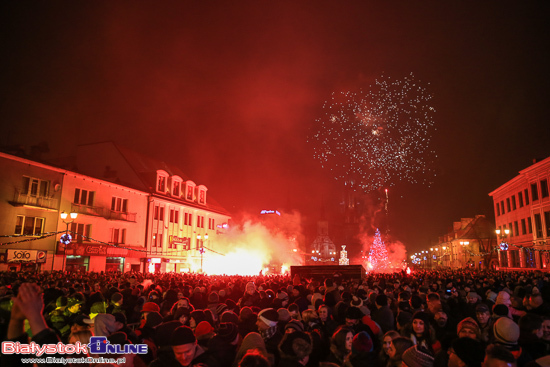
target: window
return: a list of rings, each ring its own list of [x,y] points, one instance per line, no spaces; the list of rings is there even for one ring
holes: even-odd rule
[[[204,228],[204,217],[202,216],[197,216],[197,227],[200,228]]]
[[[89,241],[90,241],[89,237],[91,236],[91,225],[87,225],[82,223],[71,223],[70,228],[72,235],[74,239],[77,243],[83,243],[84,240]]]
[[[187,225],[192,226],[192,214],[188,213],[185,213],[184,221],[184,225]]]
[[[15,235],[32,236],[37,236],[42,234],[44,226],[45,219],[40,217],[34,217],[22,216],[18,215],[16,218]]]
[[[179,221],[179,211],[177,210],[171,209],[170,212],[170,222],[172,223],[176,223],[176,225]]]
[[[510,237],[515,236],[513,235],[517,235],[517,234],[513,232],[512,222],[511,224],[510,222],[508,227],[510,231]]]
[[[48,196],[49,190],[49,181],[42,180],[35,178],[23,176],[22,185],[22,189],[21,193],[24,195],[39,196],[43,197]]]
[[[504,206],[504,202],[502,200],[500,203],[501,211],[501,213],[504,214],[505,212]]]
[[[538,196],[538,190],[537,183],[533,183],[532,185],[531,183],[531,201],[535,201],[539,199]]]
[[[126,213],[128,212],[128,199],[124,199],[116,197],[112,198],[111,210],[114,211]]]
[[[524,191],[525,205],[529,205],[529,202],[528,189],[525,189]]]
[[[506,206],[507,212],[510,212],[511,211],[510,198],[507,198],[506,201]]]
[[[164,219],[164,207],[160,207],[159,205],[155,205],[154,207],[153,218],[154,220],[158,220],[163,221]]]
[[[498,203],[497,202],[496,209],[496,215],[499,216],[500,216],[500,207]]]
[[[511,199],[512,205],[512,210],[516,210],[516,199],[515,195],[512,195]]]
[[[215,223],[213,218],[209,218],[209,224],[208,229],[215,229]]]
[[[515,221],[514,224],[514,232],[517,237],[519,234],[519,230],[518,221]]]
[[[93,206],[94,196],[95,198],[95,192],[77,188],[75,190],[74,199],[73,203],[77,204],[89,206]]]
[[[199,192],[199,196],[198,201],[199,204],[206,205],[206,190],[201,189]]]
[[[126,240],[126,229],[123,229],[115,228],[113,229],[112,230],[112,234],[111,243],[118,244],[124,244],[126,243],[125,238]]]
[[[545,213],[544,211],[544,216],[546,231],[546,236],[549,237],[550,237],[550,211],[546,211]]]
[[[180,183],[179,181],[175,181],[173,184],[173,188],[172,193],[173,196],[180,196]]]
[[[549,196],[548,181],[545,179],[540,181],[541,189],[541,197],[544,198],[548,197]]]
[[[532,221],[531,217],[529,217],[527,218],[528,222],[528,233],[531,234],[532,234]]]
[[[191,181],[186,181],[185,190],[185,196],[186,200],[193,201],[194,197],[195,185],[195,183]]]
[[[527,232],[526,220],[525,219],[521,219],[522,235],[525,235]]]
[[[162,234],[154,234],[153,236],[152,247],[162,247],[162,242],[163,238]]]
[[[518,192],[518,196],[519,206],[520,208],[524,206],[523,198],[523,194],[520,190],[520,192]]]
[[[158,177],[157,186],[157,191],[161,192],[165,192],[166,188],[166,177],[162,176],[160,176]]]
[[[535,230],[536,238],[542,238],[543,234],[542,224],[541,215],[537,213],[537,214],[534,215],[535,219]]]

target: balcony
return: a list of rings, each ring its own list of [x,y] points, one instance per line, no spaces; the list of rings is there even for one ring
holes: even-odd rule
[[[136,217],[137,213],[131,213],[115,211],[110,209],[110,208],[91,206],[84,205],[72,203],[71,205],[72,211],[76,212],[79,214],[81,214],[102,217],[108,220],[114,220],[132,222],[136,222]]]
[[[25,206],[44,209],[54,210],[58,210],[58,199],[53,198],[51,197],[35,195],[25,194],[18,190],[15,190],[14,199],[10,203],[15,206]]]
[[[116,220],[132,222],[136,222],[136,217],[137,213],[132,213],[122,212],[110,210],[106,210],[108,215],[104,216],[109,220]]]
[[[95,216],[103,216],[104,209],[100,207],[71,203],[71,211],[79,214]]]

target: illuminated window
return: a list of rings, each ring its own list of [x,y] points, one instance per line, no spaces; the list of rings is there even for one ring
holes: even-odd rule
[[[40,217],[36,217],[22,216],[18,215],[16,218],[15,234],[18,235],[30,236],[34,236],[41,235],[44,227],[45,219]]]

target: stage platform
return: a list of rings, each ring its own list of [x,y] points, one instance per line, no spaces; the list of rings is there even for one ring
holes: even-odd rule
[[[291,266],[290,269],[292,278],[297,274],[302,277],[307,278],[311,278],[322,281],[327,278],[333,278],[335,274],[339,274],[340,279],[347,279],[345,280],[354,279],[364,279],[366,276],[366,271],[362,265],[308,265],[304,266]]]

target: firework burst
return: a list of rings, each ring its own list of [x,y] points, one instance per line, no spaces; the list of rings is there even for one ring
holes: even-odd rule
[[[430,148],[431,132],[434,128],[433,116],[436,110],[429,103],[433,96],[411,75],[401,80],[393,81],[383,76],[379,79],[366,91],[333,93],[332,98],[323,105],[325,116],[316,120],[316,132],[309,137],[308,141],[313,144],[314,158],[320,162],[323,167],[331,170],[335,178],[346,182],[363,191],[372,191],[384,186],[392,186],[399,182],[420,183],[430,183],[434,175],[432,164],[436,156]]]

